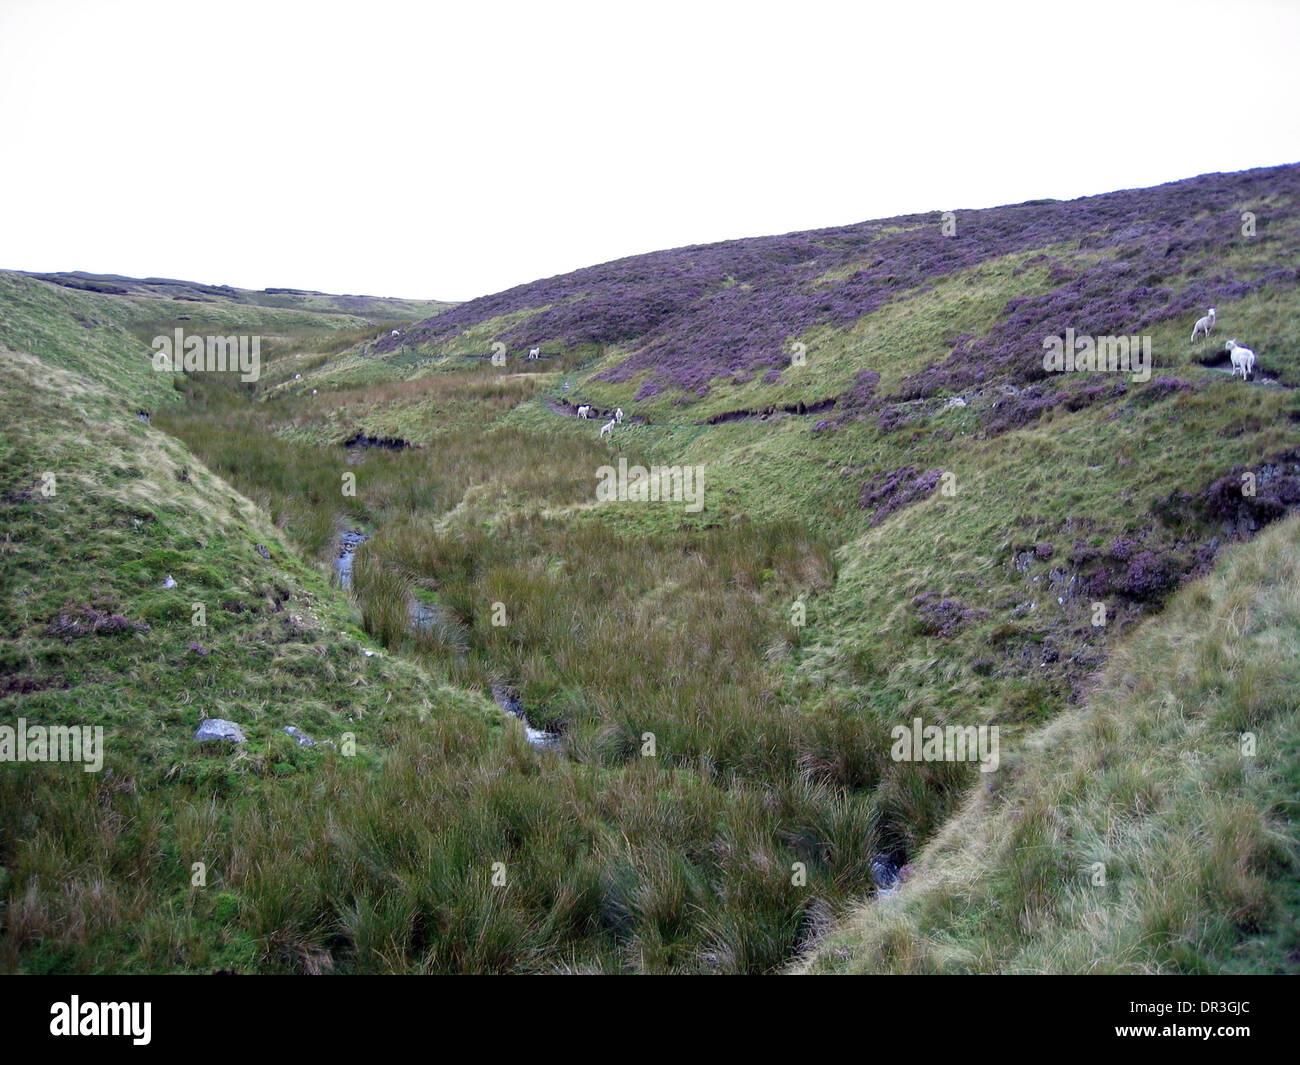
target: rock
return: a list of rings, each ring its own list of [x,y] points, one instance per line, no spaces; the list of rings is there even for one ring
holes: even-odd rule
[[[150,414],[142,409],[137,411],[137,418],[142,422],[149,424],[151,421]]]
[[[316,741],[311,737],[294,726],[289,725],[283,727],[282,731],[294,739],[299,746],[306,747],[314,746]]]
[[[210,650],[205,648],[197,642],[190,642],[188,646],[189,650],[201,656],[206,656],[211,653]]]
[[[177,587],[177,583],[171,574],[168,574],[162,584],[163,587],[169,589]]]
[[[887,855],[878,855],[871,860],[871,875],[877,887],[882,891],[890,891],[897,887],[900,882],[899,868]]]
[[[964,397],[958,396],[949,399],[942,409],[945,410],[957,408],[965,408],[968,404]]]
[[[255,545],[255,549],[262,558],[266,560],[270,560],[270,553],[268,548],[264,545],[259,543]]]
[[[196,742],[221,741],[236,743],[245,743],[246,738],[239,726],[233,722],[217,718],[210,718],[203,721],[196,732],[194,738]]]

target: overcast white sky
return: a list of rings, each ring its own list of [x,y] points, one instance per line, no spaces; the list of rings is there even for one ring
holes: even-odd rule
[[[0,268],[158,275],[248,287],[287,286],[356,293],[460,300],[638,251],[841,224],[906,212],[987,206],[1043,197],[1064,198],[1300,159],[1300,0],[1033,2],[748,2],[460,3],[86,0],[0,0]]]

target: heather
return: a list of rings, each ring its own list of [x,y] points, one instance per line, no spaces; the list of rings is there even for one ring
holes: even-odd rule
[[[938,214],[913,215],[806,233],[677,249],[619,260],[474,300],[412,328],[408,340],[415,344],[444,344],[468,326],[497,316],[532,311],[498,338],[515,350],[541,344],[563,349],[590,344],[618,349],[598,379],[614,384],[637,381],[636,399],[652,399],[667,389],[683,400],[701,399],[719,385],[774,379],[790,362],[790,344],[818,326],[845,327],[889,303],[921,297],[937,280],[1000,258],[1040,247],[1051,270],[1049,291],[1008,299],[997,322],[980,337],[965,337],[904,382],[898,396],[911,399],[1007,379],[1025,385],[1041,379],[1041,339],[1072,326],[1099,335],[1127,335],[1274,287],[1295,287],[1300,243],[1296,218],[1300,170],[1285,167],[1203,177],[1163,186],[1062,202],[1050,201],[956,213],[956,235],[944,236]],[[1242,243],[1241,211],[1260,209],[1257,246],[1268,251],[1237,262],[1224,259],[1223,248]],[[396,342],[381,338],[375,350],[390,351]]]
[[[914,467],[905,467],[892,471],[883,471],[864,484],[859,496],[859,507],[872,510],[871,524],[877,525],[898,509],[926,496],[934,489],[940,478],[942,471],[937,469],[920,474]]]

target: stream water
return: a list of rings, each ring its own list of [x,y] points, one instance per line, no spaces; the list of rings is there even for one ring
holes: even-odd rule
[[[560,734],[533,728],[525,716],[522,704],[512,690],[502,685],[492,685],[492,697],[499,707],[523,722],[529,744],[540,749],[558,750],[560,743]],[[342,588],[350,590],[352,586],[352,572],[355,553],[358,546],[371,538],[368,534],[344,529],[339,535],[339,551],[333,565]],[[408,605],[411,628],[419,630],[432,628],[438,617],[438,607],[412,598]]]
[[[341,586],[346,589],[350,589],[352,585],[352,572],[355,550],[362,543],[369,539],[369,535],[353,531],[345,530],[339,534],[339,553],[334,562],[334,567]]]
[[[497,705],[523,722],[529,743],[540,749],[558,749],[560,742],[560,734],[533,728],[528,722],[523,710],[522,704],[512,690],[502,685],[492,685],[492,696]]]

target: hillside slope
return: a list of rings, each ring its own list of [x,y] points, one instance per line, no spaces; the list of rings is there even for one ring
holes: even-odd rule
[[[467,302],[411,329],[402,344],[478,354],[467,339],[502,340],[511,351],[540,344],[545,351],[593,346],[605,356],[591,383],[622,402],[665,414],[682,403],[706,411],[838,398],[838,411],[868,398],[916,400],[995,383],[1029,385],[1043,381],[1041,338],[1071,327],[1097,335],[1141,333],[1262,292],[1295,288],[1300,167],[1294,165],[1193,179],[1066,202],[1044,201],[990,209],[904,216],[833,229],[671,250],[619,260]],[[941,327],[929,336],[904,338],[901,351],[890,335],[914,316],[924,316],[939,299],[947,304]],[[1168,338],[1155,331],[1157,363],[1163,368],[1181,365],[1187,345],[1174,343],[1191,325]],[[806,366],[791,366],[794,343],[805,344]],[[864,369],[881,376],[869,390],[859,376]],[[1295,367],[1273,368],[1293,384]]]
[[[1300,972],[1300,894],[1293,867],[1300,845],[1297,802],[1300,760],[1300,519],[1292,518],[1229,552],[1213,575],[1182,590],[1164,611],[1115,652],[1086,707],[1069,710],[1028,738],[994,783],[978,788],[916,859],[900,889],[863,907],[807,953],[798,970],[811,973],[1126,972]]]
[[[353,295],[335,295],[315,291],[284,288],[257,290],[242,289],[227,285],[209,285],[174,279],[154,278],[141,279],[117,275],[104,275],[76,271],[55,273],[24,272],[26,276],[76,291],[124,296],[136,301],[147,300],[182,302],[197,304],[237,304],[255,307],[297,310],[318,314],[337,314],[361,317],[377,323],[394,322],[406,323],[418,318],[435,315],[455,305],[446,301],[419,300]]]

